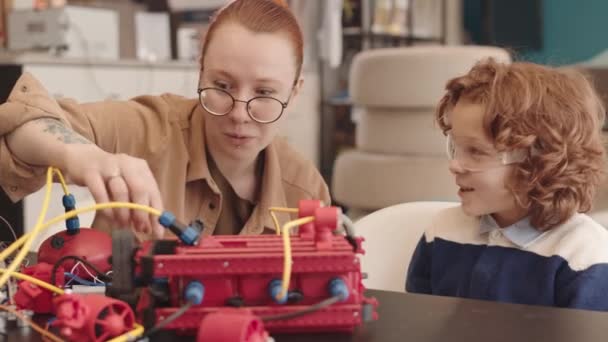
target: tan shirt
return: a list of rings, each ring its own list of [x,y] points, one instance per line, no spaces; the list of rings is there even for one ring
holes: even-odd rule
[[[6,103],[0,105],[0,185],[14,202],[38,190],[44,185],[46,169],[29,165],[17,159],[8,148],[5,136],[21,125],[31,120],[45,117],[56,118],[106,151],[113,153],[123,153],[146,160],[159,185],[166,210],[173,212],[177,218],[187,223],[199,217],[205,225],[205,234],[213,234],[218,223],[223,195],[210,174],[205,151],[204,136],[205,113],[196,100],[170,94],[137,97],[128,101],[108,101],[81,104],[69,99],[54,100],[32,75],[25,73],[17,82]],[[303,158],[281,138],[275,138],[265,151],[261,189],[259,199],[239,234],[261,234],[265,228],[275,229],[268,211],[270,206],[297,207],[299,199],[318,199],[330,204],[328,188],[313,163]],[[92,227],[106,228],[97,216]],[[280,215],[281,225],[290,218],[286,215]]]

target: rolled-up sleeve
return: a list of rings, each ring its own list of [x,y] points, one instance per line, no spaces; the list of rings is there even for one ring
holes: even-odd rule
[[[71,99],[56,100],[50,96],[44,87],[31,74],[25,73],[17,81],[6,102],[0,106],[0,184],[11,200],[17,201],[43,187],[46,167],[29,165],[15,156],[11,151],[6,140],[6,136],[20,126],[32,120],[44,118],[52,118],[58,120],[97,145],[104,150],[113,153],[123,153],[147,160],[151,159],[165,148],[170,132],[170,115],[171,105],[165,96],[144,96],[125,101],[107,101],[81,104]]]

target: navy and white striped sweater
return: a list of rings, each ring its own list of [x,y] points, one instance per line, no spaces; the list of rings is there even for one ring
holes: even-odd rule
[[[545,233],[540,232],[531,227],[527,218],[501,230],[490,216],[479,218],[466,216],[460,207],[453,207],[440,212],[419,242],[410,263],[405,289],[410,292],[498,301],[525,304],[576,308],[608,311],[608,231],[585,214],[576,214],[565,223]]]

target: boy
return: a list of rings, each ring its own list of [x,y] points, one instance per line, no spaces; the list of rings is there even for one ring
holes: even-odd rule
[[[583,213],[590,210],[596,189],[604,172],[605,156],[600,132],[605,112],[600,100],[593,88],[583,76],[573,71],[558,70],[528,63],[502,64],[489,60],[478,63],[466,75],[448,81],[447,92],[440,102],[435,119],[447,137],[451,171],[459,188],[461,206],[442,211],[425,232],[414,253],[407,277],[406,290],[412,292],[529,304],[602,310],[608,310],[608,231]]]

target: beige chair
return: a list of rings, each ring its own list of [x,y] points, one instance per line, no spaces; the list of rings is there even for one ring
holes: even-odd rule
[[[478,61],[487,57],[506,62],[510,61],[509,54],[503,49],[491,47],[457,46],[428,46],[370,50],[362,52],[354,58],[350,72],[350,94],[358,115],[356,119],[356,148],[340,154],[335,162],[332,184],[332,193],[336,201],[350,209],[349,215],[354,216],[396,204],[411,201],[457,200],[456,188],[448,171],[445,155],[445,140],[441,132],[434,124],[433,117],[436,105],[443,94],[446,82],[451,78],[464,74]]]
[[[416,246],[424,231],[430,223],[432,219],[440,210],[458,205],[456,202],[409,202],[385,208],[370,214],[355,222],[355,230],[357,235],[365,238],[363,245],[365,252],[361,259],[362,272],[367,273],[367,278],[363,282],[367,288],[401,292],[405,292],[405,281],[411,257]]]

